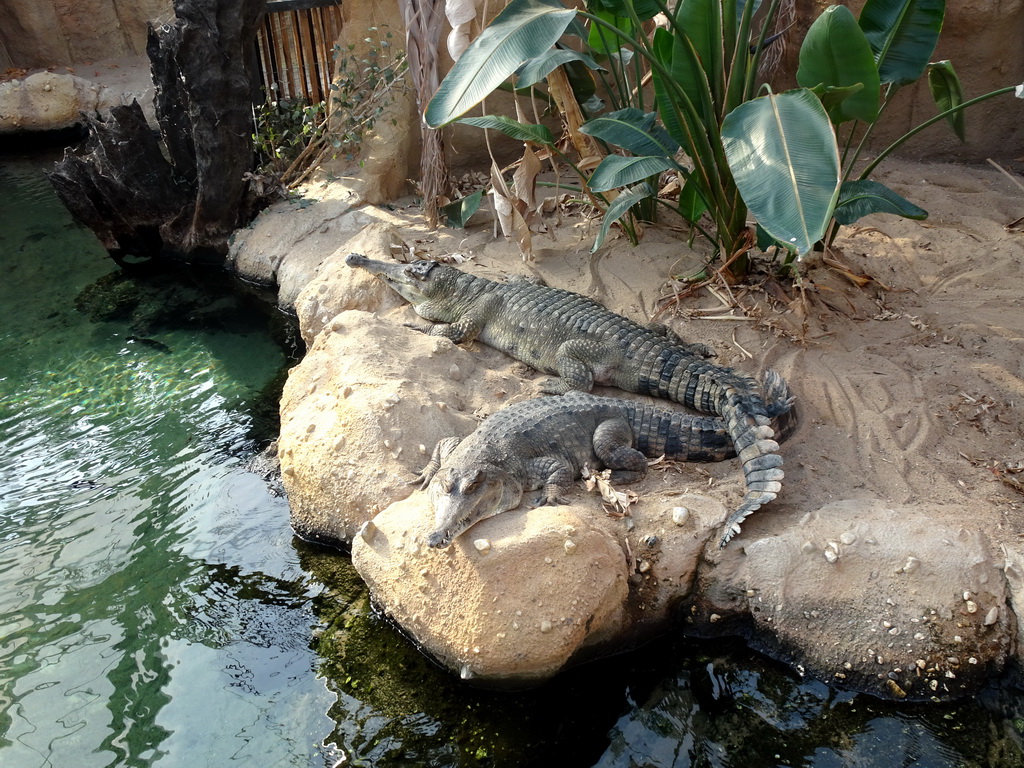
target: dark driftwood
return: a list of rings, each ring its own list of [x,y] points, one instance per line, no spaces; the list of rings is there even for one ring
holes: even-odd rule
[[[253,170],[252,106],[256,80],[255,37],[267,0],[174,0],[176,22],[150,27],[147,50],[156,87],[155,104],[161,140],[156,139],[137,104],[113,109],[108,120],[88,119],[89,137],[79,152],[68,149],[50,177],[61,199],[76,217],[94,231],[114,258],[120,261],[124,256],[170,256],[194,262],[222,262],[227,253],[228,236],[255,213],[257,205],[246,174]]]

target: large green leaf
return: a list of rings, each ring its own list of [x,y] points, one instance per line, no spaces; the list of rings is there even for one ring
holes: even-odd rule
[[[642,21],[652,18],[660,12],[659,4],[653,0],[588,0],[586,6],[590,12],[602,11],[624,17],[628,15],[627,3],[633,6],[635,12]]]
[[[723,12],[721,0],[681,0],[675,17],[685,36],[675,35],[675,44],[673,48],[671,75],[686,93],[693,105],[698,108],[704,105],[704,119],[718,121],[712,106],[715,101],[715,94],[721,95],[724,88],[724,49]]]
[[[776,95],[772,94],[754,99],[739,106],[726,117],[722,127],[723,146],[737,186],[747,207],[766,231],[801,254],[806,254],[823,235],[830,220],[839,188],[841,172],[838,148],[832,126],[820,101],[809,89],[799,89]]]
[[[574,62],[580,62],[593,71],[603,69],[590,56],[570,49],[560,48],[551,49],[528,61],[518,73],[516,83],[517,88],[523,88],[533,85],[543,79],[557,67]]]
[[[464,228],[470,217],[479,209],[482,199],[484,189],[480,189],[475,192],[467,196],[461,198],[447,205],[443,206],[441,210],[444,214],[448,225],[453,227]]]
[[[964,101],[962,87],[953,67],[949,59],[928,64],[928,82],[935,103],[941,113],[961,105]],[[965,142],[965,110],[959,110],[946,117],[947,121],[961,142]]]
[[[611,26],[621,31],[624,37],[618,35],[602,25],[592,21],[589,31],[587,41],[591,50],[598,54],[609,55],[618,53],[621,48],[627,45],[634,35],[634,28],[631,19],[625,16],[619,16],[613,13],[597,9],[592,9],[591,13]]]
[[[656,116],[654,112],[647,113],[635,108],[630,107],[591,119],[580,128],[580,132],[625,149],[635,155],[659,155],[673,157],[680,147],[664,128],[655,125]]]
[[[844,88],[859,84],[863,87],[826,110],[835,125],[855,118],[871,124],[877,119],[879,107],[880,82],[871,47],[849,9],[844,6],[830,6],[818,17],[808,31],[800,50],[797,84],[810,88],[820,85],[830,88]]]
[[[867,0],[859,18],[859,24],[873,51],[881,82],[905,85],[916,81],[923,73],[932,56],[942,27],[945,9],[945,0]]]
[[[654,196],[655,192],[648,184],[642,183],[620,194],[608,208],[605,213],[591,252],[596,252],[603,243],[612,224],[624,215],[635,205],[643,200]]]
[[[427,106],[424,117],[428,126],[436,128],[451,122],[461,116],[491,93],[525,62],[548,51],[563,33],[575,16],[576,11],[564,7],[555,0],[513,0],[510,4],[492,21],[465,51],[442,82],[437,92]]]
[[[839,197],[834,213],[835,221],[844,226],[850,224],[867,215],[874,213],[889,213],[911,219],[922,220],[928,217],[927,211],[915,205],[881,183],[870,180],[851,180],[843,183],[840,189]]]
[[[624,157],[617,155],[610,155],[605,157],[597,167],[587,183],[593,192],[601,192],[626,186],[667,170],[673,170],[677,167],[671,159],[662,156]]]
[[[677,207],[678,212],[687,222],[697,223],[709,206],[705,198],[705,194],[700,188],[693,176],[687,178],[680,192]]]
[[[541,124],[530,124],[522,123],[504,116],[494,115],[487,115],[478,117],[462,118],[457,122],[477,127],[497,130],[518,141],[531,142],[543,145],[554,145],[555,140],[549,129]]]
[[[680,145],[690,150],[691,144],[687,139],[687,135],[680,114],[677,110],[678,102],[673,96],[670,86],[657,68],[652,68],[652,77],[656,101],[661,119],[671,137]],[[666,71],[671,72],[673,59],[674,37],[668,30],[656,27],[652,40],[652,54]]]

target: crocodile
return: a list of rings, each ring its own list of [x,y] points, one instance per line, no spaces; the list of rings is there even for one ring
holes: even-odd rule
[[[587,392],[596,384],[615,386],[623,390],[665,398],[706,413],[722,416],[743,467],[748,489],[741,504],[728,518],[719,545],[725,547],[748,515],[776,497],[781,488],[783,458],[778,454],[769,412],[754,378],[709,361],[706,346],[687,343],[663,327],[647,327],[617,314],[583,295],[519,279],[501,283],[476,276],[428,259],[402,263],[373,260],[353,252],[345,259],[348,265],[369,271],[411,303],[418,316],[435,323],[427,332],[460,343],[477,339],[543,372],[558,376],[544,384],[543,391],[559,395],[576,390]]]
[[[648,470],[647,456],[702,462],[726,460],[737,455],[722,418],[690,414],[635,401],[571,391],[559,398],[537,398],[518,402],[494,413],[466,438],[448,437],[437,444],[429,462],[416,479],[427,492],[435,517],[435,529],[428,537],[428,547],[444,548],[478,521],[520,506],[527,492],[542,489],[536,505],[559,504],[585,465],[594,469],[609,468],[611,483],[628,483],[641,479]],[[789,436],[797,424],[785,381],[771,370],[765,375],[767,410],[781,440]],[[758,469],[759,478],[769,482],[782,475],[780,468]]]

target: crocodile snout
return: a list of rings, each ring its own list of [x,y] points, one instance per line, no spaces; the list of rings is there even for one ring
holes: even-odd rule
[[[346,264],[351,267],[362,267],[370,261],[365,255],[357,253],[350,253],[346,258]]]
[[[433,548],[445,548],[450,544],[451,538],[447,531],[440,530],[442,531],[436,531],[429,536],[428,541],[428,547]]]

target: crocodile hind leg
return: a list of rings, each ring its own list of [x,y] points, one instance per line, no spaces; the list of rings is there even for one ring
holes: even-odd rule
[[[555,359],[555,367],[560,378],[546,380],[542,387],[542,391],[549,394],[563,394],[575,390],[589,392],[595,383],[609,383],[609,379],[604,374],[616,366],[621,357],[621,352],[613,345],[586,339],[572,339],[562,344],[558,349]],[[598,371],[601,375],[595,375]]]
[[[595,453],[604,465],[612,471],[610,480],[619,483],[630,483],[642,479],[647,473],[647,458],[632,446],[633,434],[629,425],[624,419],[609,419],[599,424],[594,433],[592,440]]]
[[[667,325],[656,321],[652,321],[643,326],[647,329],[656,334],[664,337],[672,343],[677,345],[698,356],[706,359],[709,358],[717,357],[717,352],[710,347],[699,342],[695,342],[691,343],[687,342]]]

